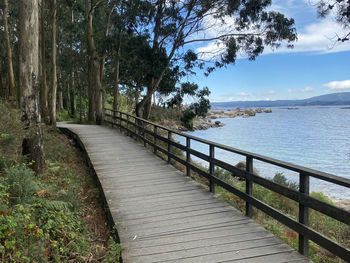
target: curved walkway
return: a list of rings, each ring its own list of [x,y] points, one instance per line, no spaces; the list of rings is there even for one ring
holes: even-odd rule
[[[69,130],[77,135],[83,143],[92,164],[100,182],[121,242],[125,248],[122,254],[123,263],[135,262],[139,263],[156,262],[195,262],[206,263],[223,262],[268,263],[291,262],[309,262],[306,258],[259,225],[225,202],[215,197],[198,184],[162,160],[130,138],[111,128],[100,126],[60,123],[58,126]]]

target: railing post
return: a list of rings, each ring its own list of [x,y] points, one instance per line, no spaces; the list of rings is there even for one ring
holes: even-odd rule
[[[189,137],[186,137],[186,172],[187,176],[190,176],[191,175],[190,164],[190,153],[189,151],[191,146],[190,139]]]
[[[142,121],[142,125],[143,129],[142,127],[143,131],[143,135],[144,147],[146,147],[146,136],[145,129],[145,125],[144,121]]]
[[[127,115],[127,126],[126,124],[127,128],[126,126],[127,132],[127,136],[130,136],[129,127],[129,115]]]
[[[215,165],[213,163],[213,158],[215,158],[215,147],[212,145],[210,145],[209,151],[210,161],[209,166],[209,170],[210,176],[214,176],[215,169]],[[209,182],[210,184],[210,193],[211,191],[214,195],[215,193],[215,185],[212,179],[211,178]]]
[[[156,139],[157,133],[157,126],[154,126],[154,154],[157,154],[157,146],[156,148],[157,142],[157,137]]]
[[[171,145],[169,141],[168,143],[168,163],[172,162],[171,161],[170,153],[171,151]],[[172,134],[171,131],[168,131],[168,139],[170,142],[172,138]]]
[[[134,125],[136,137],[136,140],[138,143],[139,139],[139,131],[138,124],[136,118],[134,118]]]
[[[114,110],[112,111],[110,109],[111,114],[113,112],[114,113],[110,115],[113,115],[111,116],[112,120],[112,128],[114,128],[115,116],[115,111]]]
[[[253,158],[249,156],[247,156],[246,159],[246,171],[250,173],[253,173]],[[253,190],[253,186],[252,182],[248,179],[246,179],[246,194],[251,195],[252,195]],[[251,217],[252,217],[253,213],[253,209],[252,205],[248,202],[246,202],[246,216]]]
[[[119,112],[119,122],[120,132],[122,132],[122,112]]]
[[[300,173],[299,176],[299,192],[306,195],[309,195],[310,185],[310,180],[309,176],[302,173]],[[306,206],[299,203],[299,222],[307,226],[309,225],[309,208]],[[299,252],[303,255],[308,256],[309,248],[309,242],[308,238],[300,233],[299,234],[299,244],[298,248]]]

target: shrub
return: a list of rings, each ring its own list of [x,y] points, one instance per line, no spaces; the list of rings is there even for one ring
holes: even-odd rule
[[[183,112],[183,117],[181,119],[182,125],[188,129],[189,130],[193,130],[193,124],[192,122],[196,115],[193,111],[188,109]]]
[[[34,193],[40,189],[34,177],[34,172],[26,166],[22,165],[23,166],[15,166],[5,169],[5,176],[6,180],[5,181],[8,189],[10,204],[21,204],[30,203],[33,197]]]
[[[273,178],[272,177],[272,181],[276,183],[290,188],[296,190],[300,189],[299,188],[298,184],[294,183],[296,182],[288,181],[287,178],[281,172],[277,172]]]

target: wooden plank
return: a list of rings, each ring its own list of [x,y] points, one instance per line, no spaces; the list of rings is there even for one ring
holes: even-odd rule
[[[124,263],[135,262],[208,262],[212,263],[219,262],[307,262],[307,259],[288,246],[228,204],[217,198],[199,185],[131,139],[113,129],[101,126],[64,124],[59,124],[59,126],[71,129],[82,141],[101,184],[111,214],[121,241],[126,247],[122,254]]]

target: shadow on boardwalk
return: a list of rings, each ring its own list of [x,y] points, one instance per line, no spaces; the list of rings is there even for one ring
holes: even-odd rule
[[[85,148],[100,182],[114,223],[116,225],[120,241],[126,248],[122,253],[123,263],[136,262],[144,263],[151,262],[198,262],[202,263],[225,262],[264,262],[268,263],[289,262],[310,262],[290,247],[227,203],[218,199],[199,185],[131,139],[113,129],[101,126],[83,125],[60,123],[59,128],[65,128],[79,137]]]

